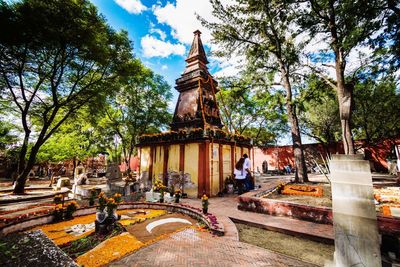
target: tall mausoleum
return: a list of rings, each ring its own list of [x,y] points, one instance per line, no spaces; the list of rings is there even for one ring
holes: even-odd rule
[[[234,166],[237,161],[245,153],[252,157],[253,150],[250,139],[239,135],[234,135],[224,131],[216,96],[218,92],[217,83],[208,71],[208,60],[200,37],[201,32],[197,30],[194,34],[193,42],[186,61],[187,65],[181,77],[177,79],[175,88],[179,93],[179,95],[171,125],[171,131],[157,134],[140,136],[138,148],[140,161],[139,170],[139,175],[149,183],[153,182],[156,177],[162,179],[164,184],[169,186],[171,172],[182,172],[186,174],[184,190],[190,197],[199,197],[205,194],[209,196],[215,196],[224,189],[224,182],[227,176],[232,175]]]

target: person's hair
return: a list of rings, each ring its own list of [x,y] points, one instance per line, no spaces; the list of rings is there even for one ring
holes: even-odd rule
[[[235,168],[238,170],[244,169],[243,168],[244,160],[246,159],[242,158],[244,157],[240,158],[238,162],[235,164]]]
[[[243,154],[243,158],[248,158],[248,155],[247,154]]]

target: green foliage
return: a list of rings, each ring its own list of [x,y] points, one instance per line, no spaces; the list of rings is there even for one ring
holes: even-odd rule
[[[115,81],[118,76],[134,74],[137,66],[132,61],[132,48],[126,32],[116,32],[109,27],[98,13],[96,8],[88,0],[24,0],[16,2],[0,1],[0,28],[4,30],[0,36],[0,69],[2,73],[0,83],[6,86],[4,93],[6,99],[12,103],[12,108],[18,112],[24,132],[24,136],[19,158],[18,178],[15,193],[22,192],[26,178],[35,161],[37,153],[44,142],[54,134],[64,122],[84,106],[94,105],[115,91]],[[27,153],[30,157],[25,161]],[[36,135],[30,135],[34,131]],[[29,142],[33,145],[28,147]]]
[[[299,23],[313,38],[320,34],[319,38],[324,38],[329,44],[333,50],[340,50],[344,57],[341,61],[346,59],[352,49],[366,41],[368,37],[380,27],[381,19],[381,9],[385,2],[381,0],[347,0],[343,1],[335,0],[309,0],[307,3],[307,8],[302,9],[302,13],[299,17]]]
[[[302,92],[300,102],[300,107],[299,118],[302,125],[302,133],[311,137],[324,144],[332,143],[338,141],[340,137],[340,126],[339,109],[337,99],[334,90],[329,86],[320,78],[313,74],[308,80],[305,88]]]
[[[273,94],[268,90],[264,89],[268,86],[254,81],[250,75],[243,74],[241,77],[235,78],[231,77],[220,80],[220,90],[217,95],[223,122],[230,132],[237,133],[252,138],[255,145],[264,146],[276,142],[276,140],[287,128],[286,116],[284,113],[282,94],[278,93]]]
[[[171,120],[171,115],[168,111],[168,102],[172,96],[170,87],[163,78],[142,65],[140,65],[140,69],[135,76],[126,77],[120,80],[118,84],[120,88],[115,98],[109,98],[103,110],[105,115],[101,122],[104,127],[110,129],[111,133],[118,136],[121,144],[120,148],[122,152],[125,163],[129,166],[130,157],[134,152],[138,137],[143,134],[157,132],[166,127]]]
[[[4,150],[9,146],[14,144],[18,141],[18,137],[14,131],[15,127],[16,126],[11,123],[6,121],[0,120],[0,151]]]
[[[378,81],[370,78],[363,80],[359,80],[354,89],[355,103],[354,116],[353,120],[354,124],[354,133],[356,139],[364,139],[369,143],[373,143],[381,140],[385,138],[399,137],[400,133],[400,93],[398,89],[398,84],[393,76],[388,76]]]

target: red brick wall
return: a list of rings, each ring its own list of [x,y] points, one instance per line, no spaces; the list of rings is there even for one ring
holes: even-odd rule
[[[256,170],[262,171],[262,164],[265,159],[268,163],[268,170],[282,170],[286,165],[290,164],[294,166],[293,146],[276,146],[274,147],[262,148],[254,148],[254,165]],[[371,161],[371,168],[376,171],[387,171],[387,164],[386,159],[391,149],[394,144],[400,144],[400,136],[399,138],[392,140],[387,139],[375,145],[366,146],[365,141],[356,141],[356,146],[358,149],[357,153],[365,154],[366,158]],[[312,157],[319,163],[321,163],[321,155],[326,158],[327,150],[328,150],[330,154],[334,154],[338,153],[340,154],[344,153],[342,142],[338,142],[329,146],[328,148],[324,148],[322,144],[316,143],[303,145],[305,150],[306,160],[308,165],[312,166]]]

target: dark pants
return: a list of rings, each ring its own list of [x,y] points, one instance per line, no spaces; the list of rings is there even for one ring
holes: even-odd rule
[[[245,189],[245,180],[247,179],[236,179],[236,183],[238,188],[238,194],[240,195],[244,193]]]
[[[252,190],[254,190],[254,185],[253,181],[252,176],[248,174],[245,179],[245,186],[247,191]]]

